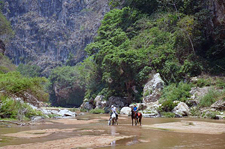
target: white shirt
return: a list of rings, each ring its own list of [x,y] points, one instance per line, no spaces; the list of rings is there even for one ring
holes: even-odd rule
[[[112,107],[114,108],[111,108],[112,112],[116,112],[116,107]]]

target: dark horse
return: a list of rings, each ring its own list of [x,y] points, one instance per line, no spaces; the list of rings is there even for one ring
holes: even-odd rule
[[[132,124],[133,127],[133,119],[135,119],[135,124],[136,126],[139,122],[141,126],[142,113],[138,112],[134,112],[132,108],[131,110],[131,114]]]

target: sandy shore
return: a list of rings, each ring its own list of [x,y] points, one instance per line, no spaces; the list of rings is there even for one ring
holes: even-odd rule
[[[190,133],[210,134],[220,134],[225,133],[225,124],[207,122],[193,121],[180,121],[182,122],[177,122],[165,123],[149,125],[144,125],[141,127],[146,128],[151,128],[160,129],[169,130],[177,132]]]
[[[0,148],[1,149],[69,149],[81,147],[86,147],[84,148],[90,147],[94,148],[95,147],[105,146],[110,145],[111,142],[122,139],[129,138],[132,136],[111,136],[107,135],[97,136],[90,136],[86,135],[88,136],[80,136],[64,139],[56,140],[52,141],[48,141],[41,143],[33,143],[17,145],[12,145],[1,147]]]
[[[11,133],[2,135],[4,136],[11,137],[26,138],[38,138],[47,136],[54,133],[65,132],[72,132],[77,129],[44,129],[42,130],[37,130],[23,131],[16,133]]]

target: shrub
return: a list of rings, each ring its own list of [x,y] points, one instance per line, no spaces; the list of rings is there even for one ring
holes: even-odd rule
[[[90,113],[95,114],[102,114],[106,112],[102,109],[93,109],[89,111]]]
[[[166,100],[166,102],[165,100],[159,108],[159,111],[162,112],[169,112],[173,110],[176,105],[177,107],[177,103],[175,103],[171,100]]]
[[[199,106],[202,107],[209,107],[210,106],[219,99],[219,96],[220,98],[222,94],[223,96],[223,92],[221,95],[221,92],[214,90],[209,90],[209,92],[204,96],[200,99],[200,101]]]
[[[161,114],[163,117],[170,118],[174,118],[175,117],[175,113],[169,112],[161,112]]]
[[[0,90],[5,92],[7,94],[13,94],[19,97],[21,97],[26,98],[24,94],[25,92],[30,94],[37,98],[38,100],[43,101],[47,101],[48,99],[48,94],[44,92],[44,85],[47,81],[47,79],[43,78],[37,78],[39,77],[31,78],[24,77],[18,72],[9,72],[5,74],[0,74]]]
[[[217,78],[216,81],[216,86],[219,88],[223,88],[224,90],[225,86],[225,79],[223,78]]]
[[[190,108],[190,110],[191,116],[196,116],[200,117],[201,113],[199,107],[194,107]]]
[[[191,94],[190,93],[190,89],[191,91],[192,84],[189,84],[181,82],[177,85],[175,84],[171,84],[163,89],[163,94],[160,99],[160,101],[162,101],[166,99],[166,100],[171,101],[176,101],[176,100],[184,102],[189,98]]]
[[[196,83],[197,87],[199,87],[210,86],[211,84],[211,83],[210,79],[207,79],[202,78],[198,79]]]
[[[33,116],[42,116],[43,114],[39,111],[32,109],[30,105],[26,103],[21,102],[23,101],[15,100],[10,98],[6,98],[2,97],[1,100],[0,113],[0,117],[3,118],[12,118],[21,120],[25,120],[27,118],[31,118]]]

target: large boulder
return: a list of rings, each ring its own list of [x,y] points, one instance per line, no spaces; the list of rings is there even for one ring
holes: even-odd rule
[[[213,108],[217,110],[225,110],[225,100],[221,99],[215,102],[215,103],[211,105],[211,108]]]
[[[158,117],[160,117],[160,114],[158,113],[158,109],[161,104],[158,103],[158,101],[154,102],[153,102],[146,104],[147,109],[146,107],[142,112],[143,113],[143,117],[153,118]]]
[[[157,74],[154,74],[152,79],[148,82],[146,83],[144,87],[143,100],[144,103],[148,103],[157,101],[160,97],[161,96],[161,92],[163,88],[164,84],[164,82],[161,78],[159,73],[155,73]]]
[[[212,87],[204,87],[200,88],[198,87],[194,87],[192,88],[191,89],[190,93],[191,95],[190,100],[197,103],[198,104],[201,98],[202,97],[209,92],[210,89],[211,91]]]
[[[178,105],[171,111],[174,113],[179,116],[188,116],[190,113],[189,107],[183,102],[182,102],[178,103]]]
[[[106,107],[108,107],[108,108],[112,106],[110,105],[113,105],[118,108],[121,108],[125,106],[128,106],[127,100],[124,98],[119,97],[111,96],[106,103]]]
[[[97,109],[101,109],[105,108],[106,104],[106,101],[102,99],[104,99],[104,96],[100,95],[99,95],[94,99],[95,105],[96,110]]]
[[[82,109],[90,110],[93,109],[93,106],[94,105],[90,104],[90,102],[83,102],[83,104],[79,107]]]
[[[130,116],[131,114],[131,108],[129,107],[124,107],[120,110],[120,114],[125,115],[126,115]]]

